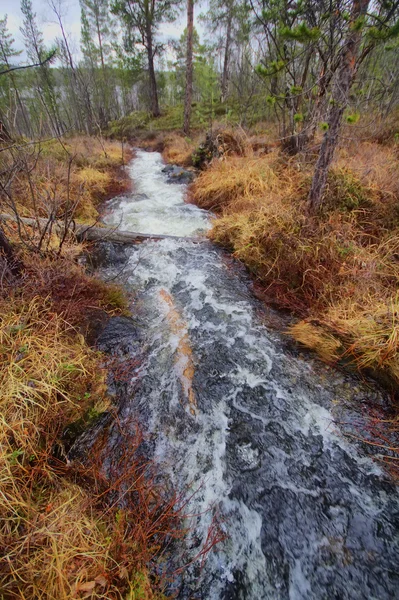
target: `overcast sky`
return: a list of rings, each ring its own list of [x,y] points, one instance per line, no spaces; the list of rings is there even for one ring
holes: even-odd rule
[[[76,57],[80,54],[79,46],[80,34],[80,11],[79,0],[63,0],[64,16],[65,27],[70,37],[71,47]],[[42,30],[45,43],[50,46],[55,38],[60,35],[58,24],[54,22],[54,18],[46,0],[32,0],[33,8],[37,15],[39,26]],[[23,39],[19,29],[22,24],[22,15],[20,9],[19,0],[0,0],[1,7],[0,12],[0,16],[8,15],[8,26],[10,31],[15,39],[15,49],[23,49]],[[175,23],[162,24],[159,30],[159,34],[163,42],[171,38],[178,39],[184,30],[186,23],[186,18],[183,13]],[[202,28],[197,25],[199,31]]]

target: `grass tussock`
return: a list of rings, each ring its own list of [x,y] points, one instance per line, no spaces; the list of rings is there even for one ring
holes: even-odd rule
[[[142,134],[136,142],[139,146],[150,151],[156,151],[161,153],[165,161],[169,164],[173,164],[188,167],[193,165],[193,154],[199,142],[199,136],[194,134],[191,138],[185,137],[181,133],[171,132],[161,132],[151,131]]]
[[[251,204],[264,194],[278,192],[279,186],[279,174],[272,168],[270,158],[232,157],[227,160],[214,161],[210,167],[199,175],[192,187],[193,200],[202,208],[219,211],[225,207],[240,203],[244,205]]]
[[[2,590],[6,598],[72,598],[71,587],[103,573],[106,541],[90,511],[90,503],[86,494],[76,486],[60,479],[51,457],[54,446],[66,423],[76,419],[91,404],[100,401],[104,393],[103,371],[99,367],[98,357],[86,347],[82,338],[61,316],[51,310],[51,304],[38,297],[27,303],[14,299],[11,304],[1,304],[2,324],[0,335],[0,386],[1,408],[0,428],[1,450],[0,462],[2,563],[1,570]]]
[[[127,311],[128,305],[128,300],[119,286],[103,282],[95,277],[87,275],[79,264],[72,260],[76,249],[73,245],[69,256],[59,258],[55,260],[51,257],[45,257],[38,260],[37,256],[24,255],[24,273],[21,287],[17,288],[16,292],[25,303],[36,297],[48,298],[52,305],[52,309],[65,318],[72,326],[80,326],[93,311],[101,311],[105,310],[111,314]]]
[[[340,151],[330,174],[321,213],[311,216],[308,212],[306,200],[311,178],[311,167],[299,157],[287,160],[275,151],[261,157],[234,157],[213,162],[195,181],[192,193],[194,201],[203,207],[212,209],[219,213],[210,235],[217,242],[229,248],[237,258],[246,264],[261,282],[267,297],[281,307],[288,308],[303,319],[289,329],[298,341],[317,352],[326,361],[344,360],[359,368],[387,374],[392,381],[399,382],[399,318],[397,292],[399,277],[399,239],[397,227],[399,192],[397,177],[399,162],[394,148],[366,142]]]
[[[174,134],[166,135],[163,141],[163,148],[162,155],[165,161],[170,164],[174,164],[187,167],[188,166],[192,166],[192,156],[196,146],[195,140]]]

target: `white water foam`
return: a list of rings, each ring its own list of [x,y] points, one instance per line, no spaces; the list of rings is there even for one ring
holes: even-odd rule
[[[134,182],[133,194],[121,197],[108,204],[109,212],[103,219],[108,225],[115,226],[120,225],[122,229],[135,232],[189,237],[208,230],[210,226],[209,219],[209,213],[191,204],[185,204],[186,185],[166,184],[166,178],[162,170],[165,166],[159,153],[152,153],[137,149],[135,158],[128,167],[129,174]]]

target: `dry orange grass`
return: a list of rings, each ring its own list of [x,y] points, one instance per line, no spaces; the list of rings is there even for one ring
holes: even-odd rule
[[[63,163],[69,156],[73,156],[75,164],[79,167],[90,167],[100,169],[116,167],[123,163],[123,152],[121,143],[116,141],[107,140],[103,138],[92,136],[72,136],[74,137],[63,138],[59,141],[55,140],[47,142],[43,142],[40,146],[42,155],[46,158],[53,158]],[[128,157],[129,150],[125,146],[124,150]]]
[[[246,205],[261,202],[263,196],[277,194],[281,197],[281,186],[279,180],[279,176],[272,167],[273,155],[261,158],[245,157],[230,157],[223,160],[216,160],[204,171],[196,179],[192,187],[193,200],[202,208],[219,211],[224,207],[230,206],[239,201],[245,210]]]
[[[267,297],[281,306],[292,310],[306,319],[293,326],[289,331],[297,340],[318,352],[324,360],[335,361],[342,358],[359,368],[385,372],[399,384],[399,348],[397,291],[399,282],[399,240],[397,233],[399,190],[397,176],[399,161],[392,148],[368,142],[339,151],[328,185],[324,209],[318,216],[310,216],[307,211],[306,198],[311,172],[299,159],[285,161],[274,152],[261,158],[233,157],[214,162],[197,179],[193,186],[193,200],[201,206],[222,213],[214,222],[210,237],[232,250],[235,257],[244,262],[263,284]]]
[[[28,304],[15,301],[1,304],[2,326],[0,333],[0,396],[1,400],[0,435],[0,498],[2,560],[1,571],[2,591],[10,598],[72,598],[71,586],[102,574],[106,560],[106,535],[102,534],[90,511],[90,505],[85,493],[76,487],[58,479],[49,462],[53,445],[66,423],[76,419],[92,401],[102,399],[105,387],[97,356],[85,346],[83,339],[59,316],[51,311],[51,304],[40,298],[33,298]]]
[[[197,144],[191,139],[180,136],[176,134],[165,135],[163,139],[163,144],[164,148],[162,152],[162,156],[167,163],[185,166],[192,166],[192,155]]]

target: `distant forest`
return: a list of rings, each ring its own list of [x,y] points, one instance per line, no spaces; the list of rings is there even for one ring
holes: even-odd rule
[[[3,135],[31,137],[58,135],[73,131],[91,134],[106,130],[110,122],[138,111],[157,117],[169,107],[181,107],[181,127],[185,103],[184,128],[188,134],[193,113],[205,122],[210,115],[245,126],[264,120],[272,120],[279,124],[280,136],[291,151],[300,150],[319,129],[326,130],[332,105],[339,103],[347,123],[361,127],[360,116],[378,111],[378,119],[385,119],[397,109],[399,97],[398,20],[398,2],[355,0],[286,1],[281,0],[212,0],[205,6],[171,0],[81,0],[81,52],[78,61],[71,50],[70,36],[65,27],[65,6],[63,0],[48,0],[50,17],[59,23],[59,35],[53,48],[45,47],[34,5],[31,0],[22,0],[24,56],[9,31],[6,14],[0,21],[0,113]],[[163,23],[172,22],[187,10],[187,27],[179,41],[161,42]],[[206,33],[204,42],[200,41],[195,25],[199,20]],[[337,90],[341,82],[345,89]]]

